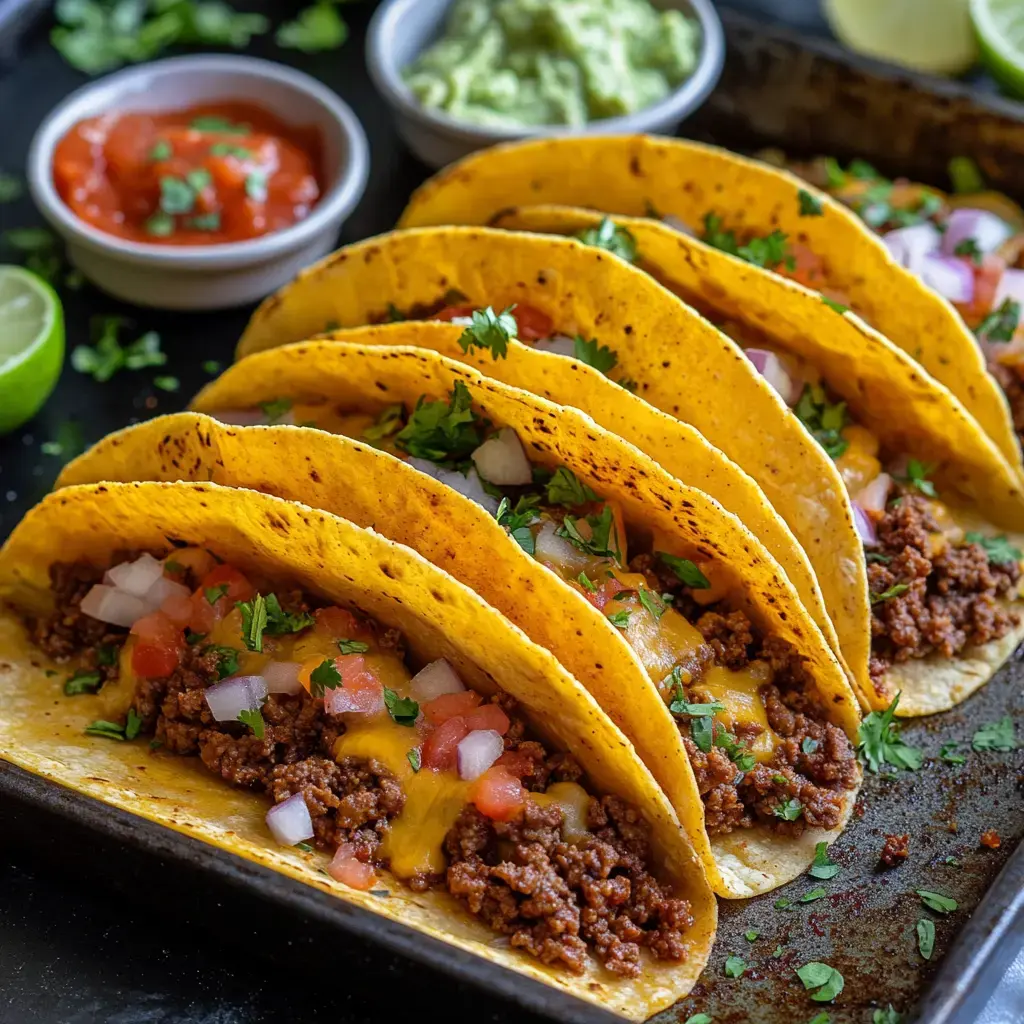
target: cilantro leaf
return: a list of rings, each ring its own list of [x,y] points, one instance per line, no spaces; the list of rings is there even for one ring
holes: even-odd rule
[[[796,415],[832,459],[838,459],[849,448],[849,441],[841,435],[841,431],[847,424],[846,402],[833,403],[829,401],[824,389],[820,385],[805,384],[803,391],[794,409]]]
[[[709,704],[701,703],[691,703],[682,696],[681,684],[676,697],[670,704],[670,711],[675,715],[683,715],[695,717],[707,717],[725,709],[725,705],[715,702]]]
[[[872,1024],[902,1024],[902,1014],[894,1009],[890,1003],[885,1010],[877,1009],[873,1012],[872,1019]]]
[[[897,768],[917,770],[921,767],[922,755],[918,749],[908,746],[900,737],[900,726],[894,719],[900,696],[899,692],[884,712],[873,711],[864,718],[859,727],[857,752],[870,771],[877,774],[886,762]]]
[[[373,424],[363,431],[363,437],[370,442],[379,441],[396,433],[403,427],[405,415],[404,407],[400,402],[386,407],[378,414]]]
[[[815,990],[811,993],[811,999],[817,1002],[831,1002],[843,991],[844,985],[843,975],[829,965],[821,962],[809,962],[796,970],[797,974],[807,991]]]
[[[578,583],[586,590],[592,593],[596,593],[598,588],[588,577],[585,571],[581,571],[576,578]]]
[[[576,238],[585,244],[607,250],[627,262],[632,263],[636,262],[637,256],[637,244],[634,235],[627,229],[617,225],[608,217],[603,217],[597,228],[589,228],[577,233]]]
[[[617,365],[618,360],[617,356],[609,346],[599,344],[598,340],[594,338],[588,340],[577,334],[573,340],[575,358],[606,375]]]
[[[242,639],[249,651],[262,652],[263,648],[263,633],[267,626],[267,603],[265,598],[257,592],[250,602],[239,602],[237,606],[241,612],[242,622]]]
[[[428,401],[421,396],[405,427],[395,437],[395,446],[411,455],[437,463],[457,463],[468,458],[482,442],[486,421],[476,415],[471,408],[472,400],[469,390],[463,382],[456,381],[448,401]]]
[[[125,731],[125,727],[119,724],[104,720],[96,720],[87,726],[84,730],[84,734],[120,741],[126,740]]]
[[[936,490],[933,483],[926,478],[936,469],[934,465],[924,463],[915,459],[909,459],[907,466],[907,475],[905,480],[923,494],[933,498],[937,496]]]
[[[230,646],[214,645],[208,645],[201,650],[202,655],[212,651],[217,657],[217,674],[218,680],[226,678],[238,672],[239,668],[239,650]]]
[[[799,819],[803,813],[803,807],[802,803],[794,798],[788,798],[772,809],[774,815],[779,818],[786,821],[795,821]]]
[[[43,442],[40,446],[42,454],[61,458],[64,464],[83,452],[85,448],[85,442],[81,426],[75,421],[63,420],[58,423],[55,440]]]
[[[935,935],[935,925],[933,921],[924,917],[917,922],[916,929],[919,951],[922,957],[926,960],[930,960],[934,951]]]
[[[1019,746],[1015,734],[1015,726],[1011,717],[1007,714],[997,722],[986,725],[975,732],[972,741],[972,747],[975,751],[992,750],[1006,752],[1016,750]]]
[[[178,378],[170,375],[161,375],[155,377],[153,381],[154,386],[160,390],[170,393],[176,393],[180,388],[180,382]]]
[[[980,545],[987,554],[989,562],[993,564],[1010,564],[1021,561],[1024,557],[1024,552],[1010,544],[1005,535],[989,537],[977,532],[968,532],[965,536],[966,542]]]
[[[265,735],[265,722],[263,718],[261,710],[257,709],[252,710],[248,709],[244,709],[239,712],[238,721],[250,728],[256,738],[262,740]]]
[[[667,607],[658,595],[651,591],[646,587],[639,587],[638,596],[641,604],[657,622],[665,612]]]
[[[615,528],[614,517],[610,506],[605,505],[600,513],[589,515],[582,519],[570,515],[566,515],[560,528],[556,531],[556,535],[567,539],[579,550],[586,554],[602,557],[614,558],[621,563],[621,555],[618,545],[618,536],[614,537],[615,548],[611,549]],[[579,525],[582,521],[588,527],[589,537],[582,532]]]
[[[213,360],[207,360],[202,363],[202,368],[205,373],[212,375],[214,375],[220,372],[221,366],[220,362]]]
[[[123,348],[118,339],[120,328],[129,322],[124,318],[115,316],[95,317],[90,328],[96,341],[94,346],[78,345],[72,352],[71,359],[73,368],[78,372],[90,375],[98,382],[102,383],[107,381],[123,368],[134,370],[166,364],[167,356],[160,349],[160,336],[155,332],[147,332],[134,342]]]
[[[960,744],[956,742],[950,742],[942,745],[939,754],[940,759],[945,763],[952,765],[963,765],[966,761],[966,757],[955,752]]]
[[[24,193],[24,182],[18,177],[5,171],[0,171],[0,204],[9,203],[14,202],[21,198]]]
[[[817,751],[820,745],[819,741],[816,740],[809,736],[804,738],[801,744],[801,749],[804,754],[809,755]]]
[[[206,600],[210,605],[214,605],[219,600],[226,596],[229,586],[226,582],[215,586],[205,588],[204,593]]]
[[[684,585],[693,589],[709,589],[711,585],[708,579],[693,561],[662,552],[656,552],[656,556],[669,568]]]
[[[820,199],[804,189],[798,190],[798,198],[799,214],[801,217],[812,216],[823,216],[823,205]]]
[[[799,903],[808,903],[816,901],[827,895],[826,890],[821,887],[817,887],[806,892],[799,897]]]
[[[66,696],[72,696],[84,694],[95,694],[103,684],[103,675],[97,670],[78,669],[64,683],[63,691]]]
[[[465,354],[476,348],[488,350],[495,359],[507,357],[508,342],[517,338],[518,326],[512,312],[516,306],[508,307],[497,315],[491,305],[482,310],[474,310],[471,315],[471,323],[459,338],[459,344]]]
[[[631,612],[628,610],[621,610],[605,614],[611,624],[620,629],[627,629]]]
[[[1020,322],[1021,314],[1021,303],[1007,297],[997,309],[992,311],[984,318],[975,331],[977,337],[989,342],[1004,343],[1012,340]]]
[[[695,745],[704,753],[710,753],[714,742],[714,723],[713,718],[706,716],[699,716],[691,719],[691,737]]]
[[[826,842],[817,842],[815,849],[815,855],[813,863],[807,873],[813,877],[823,880],[827,880],[836,876],[840,870],[840,866],[830,860],[827,851],[828,847]]]
[[[948,169],[953,189],[956,194],[969,194],[981,192],[985,189],[985,181],[975,161],[969,157],[963,156],[958,156],[950,159],[948,163]]]
[[[819,297],[824,304],[834,311],[841,315],[849,311],[850,307],[840,303],[823,294],[822,293]]]
[[[598,500],[597,494],[588,486],[578,479],[572,471],[563,466],[558,468],[546,485],[547,500],[549,504],[557,504],[572,508],[594,501]]]
[[[259,407],[263,413],[267,420],[268,424],[274,424],[280,421],[292,410],[293,404],[291,399],[283,397],[259,403]]]
[[[421,753],[419,747],[407,750],[406,758],[411,767],[414,772],[419,772],[421,768]]]
[[[315,620],[311,613],[302,611],[298,612],[286,612],[281,606],[276,594],[271,593],[266,596],[266,611],[267,615],[266,632],[270,635],[287,635],[300,632],[314,624]]]
[[[414,699],[407,697],[400,697],[396,691],[387,687],[383,687],[383,694],[385,706],[391,718],[396,724],[413,727],[419,714],[419,705]]]
[[[727,978],[741,978],[747,967],[745,960],[735,955],[731,955],[725,960],[724,972]]]
[[[295,49],[305,53],[313,53],[327,51],[339,48],[348,38],[348,28],[332,0],[320,0],[300,11],[295,19],[281,25],[275,35],[275,41],[281,47],[287,49]]]
[[[713,1024],[713,1018],[704,1013],[698,1013],[689,1017],[683,1024]]]
[[[335,664],[333,659],[326,658],[310,674],[310,691],[313,697],[323,697],[326,689],[335,689],[342,685],[342,677]]]
[[[921,898],[923,903],[930,909],[939,913],[949,913],[958,909],[958,904],[956,900],[952,898],[936,892],[927,890],[915,890],[916,894]]]
[[[892,586],[886,590],[880,593],[871,592],[869,595],[870,605],[876,605],[882,603],[892,598],[897,597],[907,592],[910,588],[910,584],[900,583]]]
[[[365,642],[346,639],[338,639],[336,642],[341,654],[347,655],[352,654],[361,654],[369,651],[369,645]]]
[[[757,930],[751,929],[744,933],[744,938],[749,942],[754,942],[758,938],[760,933]]]
[[[965,238],[956,245],[954,249],[954,254],[968,259],[976,265],[980,266],[982,262],[984,254],[981,250],[976,239],[972,238]]]
[[[507,530],[510,535],[527,554],[533,556],[535,552],[535,539],[529,526],[538,520],[539,516],[535,508],[540,498],[536,496],[521,496],[513,509],[508,498],[504,497],[500,500],[496,515],[497,522]]]

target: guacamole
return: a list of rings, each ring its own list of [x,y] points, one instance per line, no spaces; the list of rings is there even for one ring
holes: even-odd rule
[[[579,125],[636,111],[661,100],[695,70],[700,46],[699,25],[678,10],[656,10],[648,0],[455,0],[451,7],[443,36],[426,50],[404,72],[404,79],[423,105],[476,124],[498,126]]]

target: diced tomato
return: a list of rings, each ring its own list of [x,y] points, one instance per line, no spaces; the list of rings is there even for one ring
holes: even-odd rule
[[[455,318],[470,317],[474,311],[475,307],[469,304],[458,304],[444,307],[438,312],[432,316],[432,319],[448,322]]]
[[[577,585],[577,586],[591,604],[600,611],[604,611],[608,603],[626,589],[615,577],[606,578],[594,591]]]
[[[467,715],[481,703],[481,696],[473,690],[466,690],[461,692],[444,694],[423,705],[422,710],[425,717],[431,724],[439,725],[454,717]]]
[[[495,765],[490,768],[476,781],[470,793],[470,799],[480,812],[492,820],[509,821],[525,803],[526,792],[519,779],[510,774],[504,767]]]
[[[794,243],[789,247],[795,261],[795,265],[792,269],[784,262],[773,268],[778,273],[794,280],[814,290],[819,290],[824,281],[823,268],[823,261],[808,247],[799,243]]]
[[[373,867],[357,859],[354,855],[354,847],[348,843],[340,845],[327,869],[330,876],[339,882],[357,890],[369,890],[377,879]]]
[[[173,594],[165,600],[160,610],[181,630],[190,625],[193,613],[192,597],[181,594]]]
[[[521,340],[530,341],[551,337],[554,331],[554,322],[546,313],[524,304],[517,304],[513,312],[518,328],[518,336]]]
[[[464,717],[470,731],[483,730],[492,730],[504,735],[508,730],[510,723],[507,715],[497,704],[489,703],[477,708]]]
[[[238,570],[227,564],[222,564],[217,566],[204,576],[199,589],[204,592],[212,588],[217,588],[227,584],[227,590],[223,597],[218,599],[216,605],[222,618],[238,601],[248,601],[253,597],[254,589],[246,577]]]
[[[534,773],[538,762],[527,754],[520,751],[512,751],[506,750],[495,763],[495,767],[503,768],[511,775],[519,778]]]
[[[196,579],[203,579],[217,564],[217,560],[210,552],[203,548],[197,547],[190,547],[173,551],[165,560],[165,575],[178,580],[187,572],[191,572]]]
[[[459,743],[470,731],[465,719],[458,717],[448,719],[428,734],[421,747],[421,766],[436,771],[441,771],[454,768],[456,763],[456,752]]]
[[[362,628],[359,621],[349,610],[336,606],[331,606],[314,611],[315,631],[332,639],[354,639]]]
[[[969,325],[978,325],[993,308],[996,294],[1002,275],[1006,268],[1006,262],[995,253],[985,255],[980,266],[968,261],[974,272],[974,293],[973,300],[970,304],[958,306]]]
[[[380,680],[366,665],[362,655],[342,655],[334,659],[334,664],[341,676],[341,686],[325,691],[325,707],[328,712],[337,714],[351,712],[370,714],[383,710],[383,688]]]
[[[130,632],[137,637],[132,653],[132,669],[139,676],[145,678],[158,678],[170,675],[178,667],[183,644],[182,631],[165,615],[159,611],[135,621]]]
[[[191,614],[188,624],[189,629],[198,634],[208,635],[212,630],[219,619],[214,607],[208,601],[202,588],[198,588],[190,599],[191,607]]]

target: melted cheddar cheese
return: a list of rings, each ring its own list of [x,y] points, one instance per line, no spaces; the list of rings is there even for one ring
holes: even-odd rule
[[[744,670],[736,671],[720,666],[714,666],[708,669],[700,680],[700,688],[711,696],[715,702],[724,705],[724,709],[714,717],[732,732],[738,725],[757,725],[763,731],[745,744],[758,761],[770,760],[779,739],[769,725],[765,706],[760,694],[760,688],[771,680],[771,670],[765,662],[753,661]]]
[[[543,808],[556,803],[560,805],[564,814],[563,834],[567,842],[577,844],[584,842],[590,834],[587,828],[587,814],[591,797],[579,784],[570,782],[560,782],[550,785],[545,793],[530,793],[529,798]]]

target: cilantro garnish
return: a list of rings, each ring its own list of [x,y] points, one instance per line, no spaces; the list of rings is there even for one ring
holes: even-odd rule
[[[142,724],[142,719],[132,707],[128,711],[124,733],[126,740],[130,741],[135,739],[139,734]]]
[[[877,774],[886,763],[898,768],[917,770],[921,767],[922,755],[919,750],[906,744],[900,737],[900,726],[894,719],[900,696],[899,692],[884,712],[873,711],[864,718],[859,727],[857,748],[860,758],[870,771]]]
[[[618,226],[608,217],[604,217],[596,228],[589,228],[577,233],[576,238],[585,244],[606,250],[630,263],[634,263],[637,258],[637,245],[635,237],[628,229]]]
[[[170,216],[191,213],[194,207],[196,196],[196,190],[183,178],[171,175],[166,175],[160,178],[160,194],[159,207],[162,212]]]
[[[831,1024],[831,1018],[827,1013],[823,1012],[818,1014],[806,1024]]]
[[[724,751],[740,772],[748,772],[755,766],[756,759],[743,744],[738,741],[736,737],[719,724],[714,735],[714,745]]]
[[[64,685],[63,691],[66,696],[72,696],[84,694],[94,694],[99,690],[103,682],[102,674],[97,670],[78,669],[68,677]]]
[[[232,157],[242,160],[252,159],[254,154],[250,149],[235,144],[223,142],[220,142],[210,145],[210,155],[218,157]]]
[[[239,602],[237,606],[241,612],[242,622],[242,638],[249,651],[262,652],[263,648],[263,633],[267,626],[268,617],[267,612],[267,601],[263,596],[257,593],[250,602]]]
[[[250,728],[256,738],[262,740],[265,735],[265,724],[261,710],[257,709],[252,710],[244,709],[238,714],[238,721]]]
[[[598,588],[589,578],[584,571],[581,571],[577,577],[577,582],[586,590],[592,593],[596,592]]]
[[[693,561],[662,552],[656,552],[657,557],[668,567],[685,586],[695,589],[709,589],[711,585],[708,579]]]
[[[63,420],[58,423],[55,440],[43,442],[40,446],[41,453],[48,456],[61,457],[65,463],[76,457],[84,451],[85,443],[81,425],[75,421],[69,420]]]
[[[512,312],[516,306],[512,305],[497,314],[490,305],[482,310],[474,310],[471,315],[472,321],[459,338],[459,343],[464,353],[468,353],[477,347],[489,351],[494,359],[507,358],[508,342],[517,338],[518,326]]]
[[[821,962],[809,962],[796,970],[797,974],[807,991],[815,990],[811,993],[811,1000],[818,1002],[831,1002],[843,991],[844,985],[843,975],[829,965]]]
[[[535,552],[535,539],[529,526],[539,518],[536,508],[539,498],[535,496],[521,496],[513,509],[508,498],[504,497],[500,500],[496,515],[497,522],[506,529],[519,546],[528,554],[533,556]]]
[[[71,353],[72,366],[78,372],[90,375],[96,381],[102,383],[108,381],[122,368],[133,370],[165,365],[168,356],[160,350],[160,336],[155,332],[147,332],[127,346],[122,346],[118,339],[119,330],[129,322],[124,318],[116,316],[95,317],[91,324],[91,332],[95,342],[95,346],[79,345]]]
[[[160,390],[170,393],[176,393],[180,388],[180,382],[178,378],[170,375],[161,375],[154,378],[153,382],[154,386]]]
[[[796,821],[803,813],[803,807],[802,803],[794,798],[788,798],[780,804],[776,806],[772,809],[775,816],[783,820],[790,821]]]
[[[421,753],[419,747],[408,750],[406,756],[407,760],[414,772],[419,772],[421,768]]]
[[[341,46],[348,37],[348,28],[332,0],[318,0],[299,12],[296,18],[281,25],[275,35],[275,41],[281,48],[298,50],[304,53],[313,53],[334,50]]]
[[[217,211],[212,211],[192,217],[187,223],[189,226],[202,231],[216,231],[220,230],[221,224],[221,214]]]
[[[1021,316],[1021,304],[1007,297],[997,309],[992,311],[984,318],[975,331],[976,336],[989,342],[1003,343],[1011,341],[1018,327]]]
[[[799,903],[808,903],[816,901],[827,895],[826,889],[818,887],[808,891],[799,897]]]
[[[809,755],[817,751],[820,745],[818,741],[809,736],[804,738],[801,744],[801,749],[804,754]]]
[[[820,199],[804,189],[800,189],[798,193],[799,215],[803,217],[810,216],[819,216],[823,215],[823,205]]]
[[[386,407],[379,413],[373,424],[364,430],[363,437],[370,442],[381,440],[394,434],[403,427],[405,410],[401,402]]]
[[[939,754],[940,759],[945,763],[956,766],[966,763],[966,757],[955,752],[959,746],[959,742],[950,742],[942,745]]]
[[[267,197],[267,175],[265,171],[260,169],[256,169],[249,172],[246,176],[244,183],[244,190],[247,198],[257,201],[264,201]]]
[[[386,307],[387,311],[387,322],[394,323],[406,321],[408,319],[404,313],[392,302],[388,302]]]
[[[714,739],[714,723],[713,718],[706,716],[698,716],[691,719],[691,737],[695,745],[704,753],[710,753]]]
[[[803,391],[794,409],[796,415],[832,459],[837,459],[844,454],[849,446],[849,441],[840,434],[847,423],[846,403],[842,401],[834,403],[829,401],[824,389],[818,384],[805,384]]]
[[[954,249],[954,254],[968,259],[980,267],[984,254],[980,249],[977,241],[973,238],[966,238],[959,242]]]
[[[395,446],[411,455],[438,463],[457,463],[468,458],[482,442],[486,422],[471,410],[472,398],[464,382],[456,381],[448,400],[428,401],[421,396],[405,427],[395,436]]]
[[[923,918],[917,922],[916,929],[919,951],[922,957],[926,960],[930,960],[934,951],[935,935],[935,926],[933,921],[929,919]]]
[[[1015,726],[1010,716],[1006,715],[997,722],[984,726],[974,733],[972,740],[972,748],[976,751],[992,750],[1006,752],[1015,750],[1018,746],[1015,734]]]
[[[226,118],[216,115],[203,115],[193,119],[190,123],[190,128],[197,131],[221,134],[246,135],[252,134],[249,125],[233,122]]]
[[[220,372],[221,366],[220,362],[215,360],[207,360],[202,363],[202,368],[205,373],[212,375],[214,375]]]
[[[720,711],[726,710],[724,705],[715,701],[709,704],[701,703],[691,703],[685,699],[681,683],[675,675],[679,668],[672,673],[676,688],[675,698],[668,707],[673,715],[683,715],[695,717],[709,717]]]
[[[974,160],[965,156],[958,156],[950,159],[948,163],[948,169],[953,189],[956,194],[971,194],[980,192],[985,189],[985,182],[980,170]]]
[[[24,193],[24,184],[20,178],[7,172],[0,171],[0,204],[14,202],[21,198]]]
[[[822,293],[819,297],[824,304],[841,315],[849,311],[850,307],[836,301],[823,294]]]
[[[96,720],[85,728],[85,734],[120,741],[132,740],[137,737],[141,729],[142,719],[133,709],[129,709],[125,725],[103,720]]]
[[[217,679],[224,679],[238,672],[239,668],[239,650],[230,646],[214,645],[209,645],[201,650],[202,655],[212,651],[217,657]]]
[[[733,978],[740,978],[746,970],[747,964],[741,957],[731,955],[725,960],[724,971],[726,977]]]
[[[163,140],[159,140],[151,149],[148,155],[148,159],[154,162],[165,161],[169,159],[173,156],[173,149],[169,141]]]
[[[840,866],[830,860],[827,852],[828,848],[826,841],[816,843],[814,860],[808,872],[811,876],[823,880],[827,880],[835,877],[840,872]]]
[[[209,604],[213,605],[227,594],[229,586],[226,582],[215,586],[205,588],[204,593],[206,599]]]
[[[987,554],[989,562],[995,564],[1010,564],[1021,561],[1024,556],[1020,550],[1009,543],[1005,535],[989,537],[977,532],[968,532],[965,536],[966,542],[980,545]]]
[[[407,697],[400,697],[396,691],[387,687],[383,687],[383,695],[385,706],[391,718],[396,724],[413,727],[419,714],[419,705],[414,699]]]
[[[907,592],[910,588],[910,584],[900,583],[892,586],[886,590],[880,593],[869,593],[869,598],[871,606],[883,603],[892,598],[897,597]]]
[[[310,691],[313,697],[323,697],[326,689],[334,689],[342,685],[342,677],[334,663],[333,659],[325,659],[320,665],[313,669],[310,675]]]
[[[600,513],[586,516],[583,520],[577,517],[566,515],[560,528],[556,531],[556,535],[568,539],[579,551],[599,557],[609,557],[621,562],[621,554],[618,548],[618,537],[615,538],[616,549],[611,549],[612,535],[615,529],[614,518],[611,507],[605,504]],[[586,537],[580,530],[578,525],[581,521],[586,523],[590,530],[590,536]]]
[[[588,340],[579,335],[573,339],[574,349],[574,357],[606,375],[618,364],[617,356],[609,346],[599,344],[598,340],[594,338]]]
[[[97,659],[97,663],[102,666],[112,666],[118,661],[118,648],[112,644],[106,644],[98,647],[96,653]]]
[[[892,560],[892,556],[874,552],[865,552],[865,558],[867,563],[889,564]]]
[[[902,1014],[894,1009],[890,1003],[885,1010],[877,1009],[873,1012],[872,1019],[872,1024],[902,1024]]]
[[[907,466],[907,474],[905,481],[928,497],[936,497],[937,493],[934,484],[926,478],[934,471],[935,465],[927,464],[915,459],[909,459]]]
[[[291,411],[293,404],[291,399],[282,397],[283,398],[274,399],[259,403],[259,407],[266,418],[269,424],[277,423]]]
[[[923,903],[930,909],[936,912],[945,914],[957,910],[958,904],[956,900],[952,898],[936,892],[927,890],[915,890],[916,894],[921,898]]]
[[[577,478],[573,472],[564,467],[559,467],[548,482],[546,486],[547,500],[549,504],[557,504],[572,508],[594,501],[598,500],[597,494],[588,486]]]
[[[369,645],[365,642],[346,639],[338,639],[336,642],[341,653],[345,655],[365,653],[369,651]]]
[[[744,933],[744,938],[749,942],[754,942],[759,936],[759,931],[751,929]]]
[[[614,626],[620,629],[627,629],[631,612],[628,610],[620,610],[615,612],[609,613],[606,616],[609,622]]]
[[[303,852],[313,852],[314,850],[313,846],[305,842],[300,842],[295,844],[295,848]]]
[[[704,219],[704,230],[703,241],[712,246],[757,266],[770,270],[784,263],[791,272],[795,267],[795,259],[788,247],[788,238],[782,231],[776,230],[763,237],[753,237],[744,245],[739,244],[734,232],[724,230],[722,218],[718,214],[708,213]]]
[[[713,1024],[713,1018],[706,1014],[702,1013],[698,1013],[689,1017],[683,1024]]]
[[[666,611],[666,605],[659,596],[645,587],[641,587],[638,592],[638,596],[641,604],[652,616],[655,620],[659,620]]]
[[[174,217],[162,211],[155,211],[145,222],[144,227],[147,234],[156,237],[167,237],[174,233],[175,227]]]

